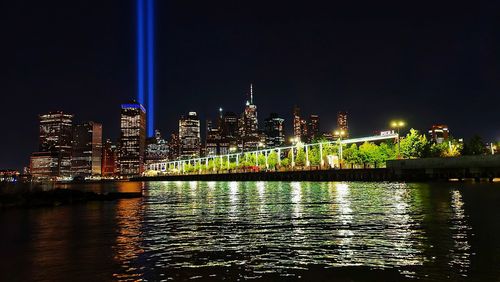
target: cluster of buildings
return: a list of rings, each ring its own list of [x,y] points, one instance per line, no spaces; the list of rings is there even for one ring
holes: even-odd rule
[[[146,109],[135,101],[121,105],[120,134],[118,142],[112,142],[108,139],[103,141],[102,125],[95,122],[74,123],[74,116],[63,112],[51,112],[39,116],[39,149],[31,155],[28,173],[35,179],[75,179],[131,177],[141,175],[148,164],[162,160],[174,160],[205,156],[211,156],[236,152],[251,151],[256,149],[277,147],[285,144],[284,118],[273,112],[264,121],[260,128],[253,93],[253,88],[251,85],[249,97],[241,114],[220,109],[215,120],[207,120],[203,140],[200,119],[196,112],[189,112],[179,119],[178,132],[172,133],[168,139],[163,137],[158,129],[149,139],[146,135]],[[331,133],[320,133],[320,116],[311,113],[308,120],[301,117],[299,107],[294,107],[293,112],[293,137],[289,142],[311,142],[317,138],[323,137],[329,139],[337,138]],[[337,120],[338,128],[347,132],[347,113],[339,112]]]

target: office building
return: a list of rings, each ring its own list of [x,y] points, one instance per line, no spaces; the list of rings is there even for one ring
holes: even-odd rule
[[[265,134],[266,138],[265,141],[266,147],[277,147],[281,146],[285,143],[284,126],[284,119],[279,117],[277,113],[271,113],[269,117],[265,119]]]
[[[134,101],[130,102],[131,103],[121,105],[121,129],[119,149],[119,172],[122,177],[132,177],[141,175],[144,170],[145,138],[146,140],[146,111],[142,105]]]
[[[30,170],[34,179],[50,179],[69,178],[71,175],[71,158],[72,136],[72,123],[73,115],[59,111],[46,114],[39,115],[39,151],[32,154],[30,161]]]
[[[447,125],[441,124],[436,124],[438,125],[433,125],[429,131],[430,136],[432,141],[439,144],[449,139],[449,130]]]
[[[102,156],[101,173],[102,177],[113,177],[118,175],[118,150],[116,144],[112,143],[111,140],[107,139],[103,144]]]
[[[157,128],[154,133],[154,136],[146,139],[146,143],[145,164],[149,164],[153,162],[164,160],[168,160],[168,156],[169,152],[168,142],[161,136],[161,133]]]
[[[78,124],[74,126],[73,130],[71,164],[71,173],[73,177],[82,177],[82,178],[101,175],[102,140],[102,125],[94,122],[88,122],[86,123]]]
[[[189,112],[187,116],[182,116],[179,122],[179,131],[180,153],[180,158],[186,158],[199,157],[201,152],[200,127],[200,121],[198,117],[196,112]]]

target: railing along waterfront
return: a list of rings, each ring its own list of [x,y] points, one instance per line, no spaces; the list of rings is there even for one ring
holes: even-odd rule
[[[325,167],[325,162],[324,147],[331,145],[338,145],[338,157],[342,161],[342,149],[344,145],[350,144],[379,141],[394,139],[398,139],[398,133],[390,134],[340,140],[322,142],[306,144],[300,142],[294,145],[279,147],[267,148],[251,151],[236,152],[227,154],[217,155],[170,161],[162,161],[149,164],[145,176],[152,172],[156,174],[183,174],[187,172],[186,166],[198,166],[198,170],[194,173],[210,173],[209,164],[213,164],[212,171],[224,171],[231,172],[231,163],[238,169],[243,157],[246,164],[249,157],[255,158],[255,166],[260,168],[259,156],[263,155],[264,161],[263,165],[265,169],[269,169],[269,157],[273,152],[277,154],[276,164],[281,167],[283,158],[283,155],[290,156],[290,167],[293,169],[296,165],[296,158],[300,149],[303,149],[305,154],[305,167],[310,167],[311,163],[309,159],[309,151],[317,146],[319,152],[320,168]],[[329,160],[326,167],[333,168],[334,162]]]

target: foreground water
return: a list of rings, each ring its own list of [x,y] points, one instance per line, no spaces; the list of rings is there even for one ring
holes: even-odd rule
[[[141,199],[126,199],[113,202],[99,202],[63,207],[0,211],[0,281],[130,281],[189,280],[193,279],[239,281],[255,279],[274,280],[398,281],[402,280],[457,281],[500,281],[500,184],[436,183],[432,184],[268,182],[164,182],[126,183],[76,184],[63,186],[67,188],[97,191],[144,191],[145,197]]]

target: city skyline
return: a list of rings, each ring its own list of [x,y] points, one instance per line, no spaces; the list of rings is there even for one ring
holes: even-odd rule
[[[495,55],[492,48],[498,39],[489,36],[493,31],[493,7],[482,6],[471,9],[467,6],[454,5],[454,14],[441,20],[441,13],[449,9],[448,5],[438,3],[431,12],[418,5],[410,12],[403,6],[368,6],[360,10],[348,5],[323,4],[300,7],[290,4],[287,14],[281,13],[279,5],[258,3],[214,6],[204,2],[194,7],[182,3],[156,3],[157,52],[156,57],[156,126],[165,136],[176,130],[176,118],[189,111],[196,111],[201,121],[214,117],[215,109],[220,108],[239,111],[250,83],[254,84],[261,125],[264,118],[274,111],[285,118],[287,135],[291,134],[290,113],[293,105],[299,105],[306,112],[320,115],[323,129],[335,130],[337,110],[347,110],[350,115],[350,130],[353,136],[371,133],[372,129],[386,126],[394,118],[406,119],[410,127],[426,130],[436,123],[448,124],[455,135],[466,138],[478,132],[486,140],[498,140],[497,118],[494,114],[500,88],[493,80],[499,71],[492,65]],[[78,122],[92,121],[103,123],[103,137],[117,140],[119,132],[119,104],[136,97],[135,30],[135,2],[110,2],[102,5],[100,10],[93,9],[91,4],[46,5],[39,3],[7,3],[7,19],[21,24],[6,33],[14,48],[5,61],[9,70],[1,89],[7,105],[16,105],[5,110],[2,115],[12,121],[5,124],[10,136],[1,141],[3,167],[19,168],[26,165],[30,153],[36,150],[37,126],[36,115],[60,109],[75,115]],[[55,19],[51,22],[40,21],[40,9]],[[479,50],[470,43],[479,41]],[[91,15],[93,22],[81,20]]]

